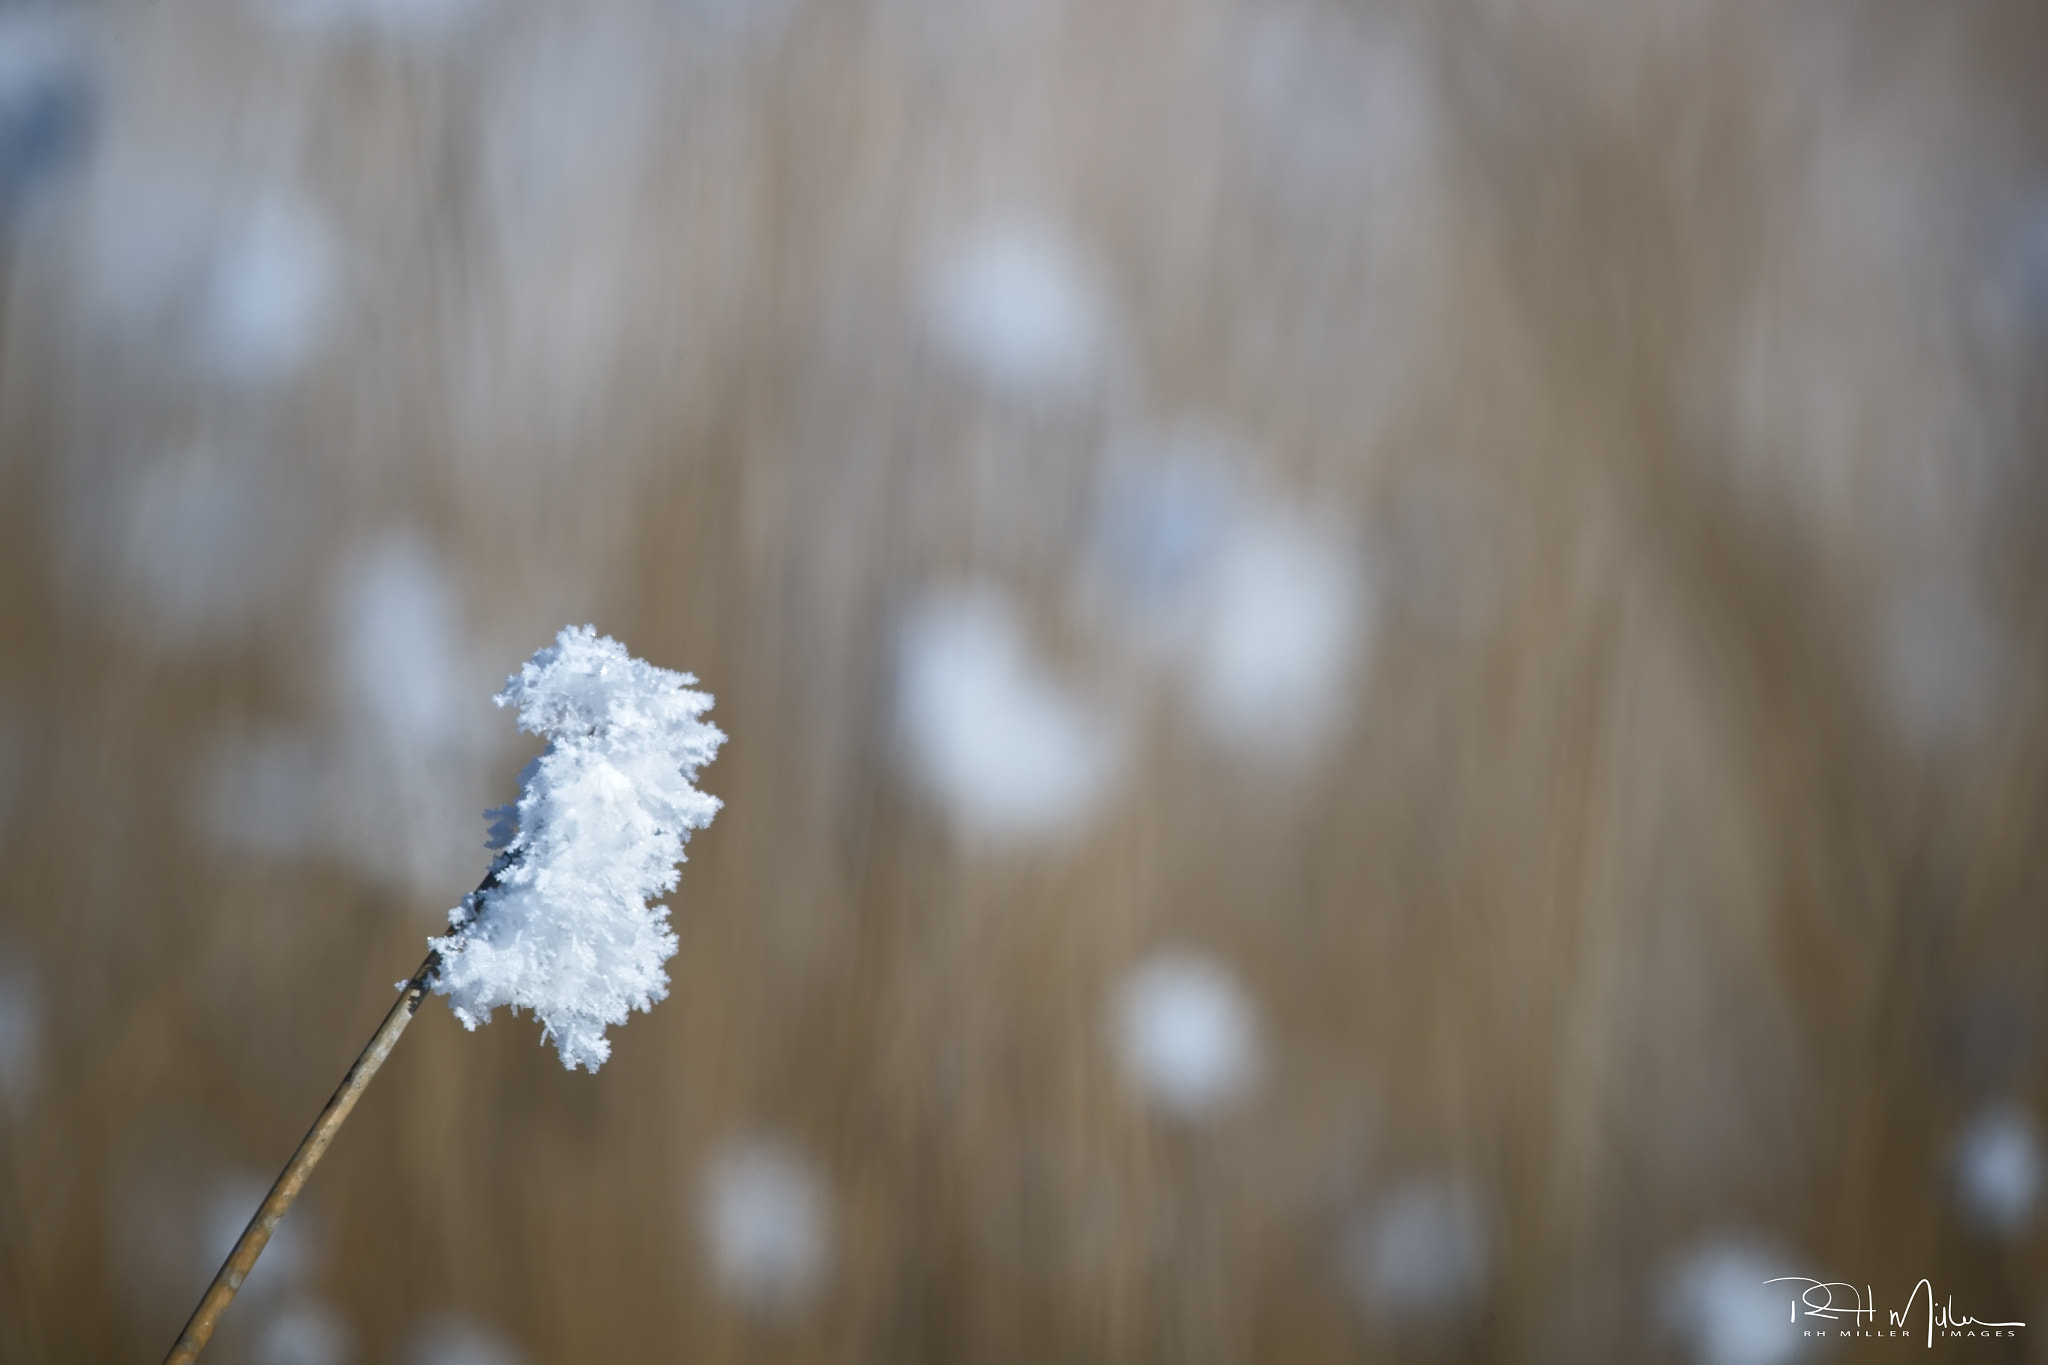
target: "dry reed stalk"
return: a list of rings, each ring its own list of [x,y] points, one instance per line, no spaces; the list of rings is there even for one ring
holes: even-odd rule
[[[221,1313],[239,1290],[282,1219],[341,1126],[411,1020],[432,984],[440,965],[440,954],[432,951],[405,985],[399,998],[354,1063],[235,1244],[166,1359],[165,1365],[192,1365],[208,1343]]]

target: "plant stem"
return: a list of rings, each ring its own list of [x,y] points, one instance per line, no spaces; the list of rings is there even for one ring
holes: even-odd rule
[[[302,1142],[235,1245],[165,1361],[165,1365],[192,1365],[213,1334],[218,1317],[241,1287],[260,1254],[338,1130],[416,1012],[440,968],[440,953],[432,952],[415,973]]]

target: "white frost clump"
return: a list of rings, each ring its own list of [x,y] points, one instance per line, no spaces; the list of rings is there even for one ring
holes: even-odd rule
[[[1242,1095],[1256,1078],[1259,1060],[1253,1009],[1227,970],[1204,956],[1177,950],[1157,953],[1128,976],[1118,990],[1115,1009],[1119,1048],[1128,1074],[1151,1101],[1174,1116],[1188,1120],[1206,1116]]]
[[[1956,1140],[1954,1154],[1958,1192],[1965,1211],[1976,1225],[1988,1232],[2010,1237],[2025,1228],[2040,1198],[2043,1180],[2043,1156],[2039,1136],[2026,1114],[2016,1107],[2000,1106],[1981,1114]]]
[[[523,772],[517,805],[493,811],[492,845],[501,855],[487,884],[450,913],[451,934],[429,941],[443,959],[434,987],[468,1029],[483,1023],[500,1004],[534,1011],[567,1068],[597,1069],[611,1051],[604,1030],[667,995],[665,963],[678,946],[665,907],[648,902],[675,887],[689,831],[707,826],[722,803],[692,785],[699,767],[712,760],[725,735],[701,718],[713,699],[688,687],[696,679],[633,659],[619,643],[588,626],[564,628],[553,646],[537,652],[494,700],[518,708],[520,728],[549,738],[548,749]]]

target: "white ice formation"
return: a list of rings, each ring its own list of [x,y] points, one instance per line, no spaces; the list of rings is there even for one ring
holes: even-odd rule
[[[493,811],[492,846],[501,854],[486,885],[450,913],[451,933],[430,941],[442,959],[434,988],[472,1030],[501,1005],[532,1010],[566,1066],[596,1070],[611,1052],[604,1030],[667,995],[665,963],[678,946],[664,906],[650,902],[675,887],[689,832],[708,825],[721,803],[693,786],[698,769],[712,760],[725,735],[701,718],[713,699],[688,687],[696,679],[633,659],[621,644],[588,626],[564,628],[554,645],[537,652],[494,700],[518,708],[520,728],[549,738],[547,750],[524,770],[518,803]]]

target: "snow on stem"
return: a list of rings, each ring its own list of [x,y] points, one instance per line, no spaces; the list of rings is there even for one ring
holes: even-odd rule
[[[658,896],[674,889],[690,831],[707,826],[721,803],[693,786],[698,768],[711,761],[725,736],[702,718],[713,698],[688,688],[696,679],[633,659],[621,645],[588,626],[566,628],[510,679],[495,703],[519,708],[520,728],[548,737],[548,747],[522,774],[519,801],[488,813],[497,858],[484,882],[449,914],[450,933],[429,940],[430,951],[299,1146],[217,1274],[167,1358],[166,1365],[191,1365],[318,1161],[430,991],[448,996],[454,1014],[472,1031],[499,1005],[532,1009],[566,1067],[596,1070],[611,1052],[604,1030],[667,995],[665,964],[678,945]]]

